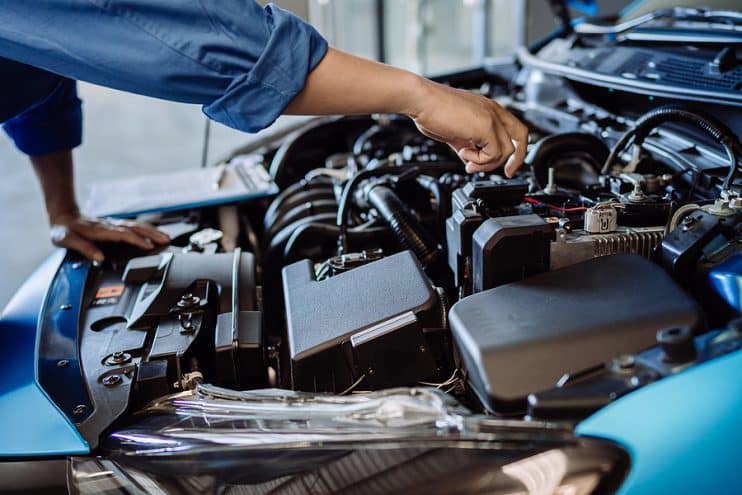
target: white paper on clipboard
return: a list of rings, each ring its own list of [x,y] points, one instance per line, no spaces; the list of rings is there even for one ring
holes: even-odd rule
[[[220,166],[185,170],[172,173],[142,175],[118,180],[101,182],[93,184],[84,210],[87,215],[96,217],[111,216],[126,217],[160,211],[174,211],[196,207],[223,204],[276,194],[278,189],[263,165],[261,155],[243,155],[232,159],[228,164]]]

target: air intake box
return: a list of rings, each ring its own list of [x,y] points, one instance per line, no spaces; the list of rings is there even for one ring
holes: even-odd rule
[[[657,330],[673,327],[697,327],[701,319],[697,306],[660,267],[637,255],[621,254],[598,258],[481,292],[465,298],[453,306],[449,315],[452,333],[462,355],[472,388],[486,406],[495,411],[506,412],[520,410],[528,394],[551,389],[564,374],[572,374],[603,363],[618,355],[635,353],[654,345]]]
[[[435,362],[422,329],[440,326],[439,299],[411,251],[404,251],[321,281],[316,281],[312,262],[306,260],[284,267],[283,274],[292,387],[299,390],[341,392],[365,375],[367,386],[373,389],[398,385],[407,385],[430,376],[435,372]]]

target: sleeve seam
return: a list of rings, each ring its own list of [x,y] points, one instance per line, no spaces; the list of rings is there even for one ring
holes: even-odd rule
[[[278,95],[284,99],[289,99],[289,102],[286,102],[287,105],[294,96],[299,93],[290,94],[292,93],[286,93],[262,81],[254,80],[255,84],[260,87],[271,91]],[[221,101],[219,105],[224,115],[226,115],[234,128],[240,128],[240,127],[232,116],[229,108],[225,107]],[[248,84],[249,77],[244,83]]]

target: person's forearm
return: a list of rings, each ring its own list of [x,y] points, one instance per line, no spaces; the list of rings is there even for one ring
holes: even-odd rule
[[[71,150],[67,150],[49,154],[30,157],[34,169],[40,183],[50,223],[53,224],[61,218],[68,216],[79,216],[79,209],[75,198],[72,154]]]
[[[449,144],[466,164],[468,172],[489,172],[505,164],[505,175],[512,176],[525,159],[528,137],[528,129],[494,100],[428,80],[407,71],[359,58],[330,48],[322,60],[308,75],[303,89],[288,106],[285,113],[310,115],[335,114],[397,113],[406,115],[413,119],[419,130],[428,137]]]
[[[146,250],[169,243],[169,239],[167,235],[148,225],[132,221],[88,218],[81,215],[75,197],[72,152],[68,150],[44,155],[29,156],[41,186],[51,228],[50,232],[52,243],[59,247],[68,248],[78,252],[94,262],[102,262],[105,256],[96,243],[101,242],[124,242]]]
[[[426,80],[410,72],[390,66],[353,56],[338,50],[330,48],[320,63],[307,77],[304,90],[298,94],[288,106],[285,113],[296,115],[366,114],[375,113],[396,113],[414,116],[418,111],[418,106],[426,85]]]

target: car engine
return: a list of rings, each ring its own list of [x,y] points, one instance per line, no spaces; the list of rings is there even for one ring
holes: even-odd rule
[[[475,411],[511,418],[580,419],[639,387],[739,347],[740,289],[733,289],[741,261],[739,221],[742,201],[738,194],[739,121],[733,104],[691,101],[618,92],[554,74],[535,63],[506,63],[440,80],[495,99],[530,126],[530,142],[526,163],[513,179],[500,173],[468,175],[453,150],[420,134],[409,120],[393,115],[316,118],[282,138],[237,151],[229,163],[249,158],[261,162],[279,188],[277,195],[240,204],[156,215],[148,218],[172,236],[172,245],[154,254],[109,245],[105,264],[95,268],[69,254],[46,301],[47,332],[60,326],[57,294],[79,293],[78,339],[40,339],[39,382],[94,446],[111,427],[152,401],[205,384],[240,390],[271,388],[348,395],[396,387],[430,386],[452,395]],[[58,388],[60,358],[81,376]]]

